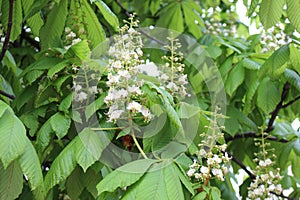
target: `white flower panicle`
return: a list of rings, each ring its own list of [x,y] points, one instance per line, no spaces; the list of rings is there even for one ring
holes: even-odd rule
[[[224,176],[227,172],[227,169],[226,165],[230,162],[230,157],[226,151],[227,145],[225,144],[217,145],[215,141],[222,139],[224,135],[220,131],[217,122],[217,118],[224,116],[217,114],[219,109],[217,107],[213,116],[213,120],[211,120],[212,127],[207,127],[211,130],[210,132],[201,134],[201,136],[207,137],[198,145],[203,148],[201,148],[198,153],[198,161],[194,159],[194,163],[190,167],[189,171],[187,173],[188,177],[193,177],[197,180],[204,183],[206,185],[208,180],[212,178],[216,178],[221,181],[224,181]],[[211,134],[208,137],[207,134]]]
[[[171,36],[172,37],[167,37],[167,38],[170,43],[170,45],[165,46],[170,53],[171,54],[167,56],[163,56],[163,58],[161,58],[167,62],[163,65],[158,77],[161,83],[161,87],[163,87],[167,89],[172,95],[173,96],[179,99],[181,99],[187,96],[191,95],[187,93],[187,89],[186,87],[188,83],[187,76],[184,72],[185,65],[182,63],[183,59],[183,55],[181,52],[177,52],[177,50],[181,48],[181,45],[178,39],[176,39]]]
[[[131,16],[124,26],[120,28],[120,34],[114,38],[114,44],[110,48],[108,53],[111,58],[108,65],[107,85],[109,88],[108,93],[104,100],[105,103],[109,106],[108,119],[109,122],[115,122],[119,119],[128,117],[140,114],[146,122],[150,121],[152,116],[149,109],[139,101],[143,94],[141,88],[143,84],[143,80],[138,78],[138,74],[140,73],[139,66],[145,62],[141,58],[143,52],[141,49],[143,46],[141,37],[139,32],[137,32],[134,28],[138,26],[138,21],[134,21],[134,16]]]
[[[282,192],[282,187],[279,181],[283,178],[280,175],[280,168],[274,169],[274,161],[270,158],[268,158],[269,151],[272,151],[272,149],[267,150],[267,147],[271,144],[265,141],[269,134],[263,132],[262,135],[261,142],[254,143],[261,148],[260,152],[256,154],[256,158],[253,160],[258,164],[255,169],[253,173],[257,176],[250,185],[247,199],[283,199],[279,196]],[[276,158],[275,153],[270,157]]]

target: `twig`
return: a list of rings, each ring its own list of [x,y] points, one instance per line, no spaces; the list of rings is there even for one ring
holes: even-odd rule
[[[290,90],[290,85],[289,83],[285,83],[285,85],[284,85],[280,101],[277,105],[274,111],[271,112],[271,117],[269,121],[268,125],[265,131],[265,132],[269,133],[270,132],[274,129],[273,124],[281,108],[283,108],[283,103],[286,98],[288,94],[289,88]]]
[[[285,108],[289,106],[299,100],[300,100],[300,96],[299,96],[294,99],[283,105],[282,104],[282,108]]]
[[[4,57],[5,53],[8,48],[8,45],[10,38],[12,26],[12,22],[13,6],[14,0],[9,0],[9,14],[8,19],[7,30],[5,38],[2,49],[0,56],[0,63]]]
[[[272,191],[269,192],[279,197],[286,198],[284,199],[291,200],[297,200],[295,198],[291,198],[286,196],[281,193],[282,194],[278,194]]]
[[[228,152],[227,153],[230,158],[231,156],[231,160],[235,162],[237,165],[241,167],[241,169],[242,169],[249,175],[252,180],[254,180],[256,177],[252,172],[248,170],[246,166],[239,160],[231,154]]]
[[[9,94],[4,91],[0,90],[0,94],[11,99],[15,99],[15,96],[11,94]]]

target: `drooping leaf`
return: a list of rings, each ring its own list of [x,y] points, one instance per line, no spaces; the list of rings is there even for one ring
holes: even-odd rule
[[[23,124],[15,115],[10,107],[2,101],[0,99],[0,113],[2,113],[2,116],[0,118],[0,125],[1,129],[0,140],[0,159],[2,162],[5,169],[10,163],[21,155],[25,150],[27,138],[26,136],[26,132],[25,128]]]
[[[245,70],[242,65],[242,64],[239,63],[231,70],[226,82],[225,83],[225,89],[227,93],[231,96],[233,95],[233,94],[236,90],[243,82],[245,78]]]
[[[300,74],[300,53],[296,47],[292,44],[290,46],[290,59],[293,66],[296,71]]]
[[[0,163],[0,199],[3,200],[8,200],[17,199],[17,197],[21,194],[23,186],[23,175],[20,167],[17,162],[13,161],[6,169],[3,166],[1,162]]]
[[[276,106],[280,100],[280,93],[279,89],[276,84],[267,78],[265,78],[260,84],[258,88],[258,92],[257,103],[258,107],[261,108],[264,112],[268,114],[275,109]]]
[[[103,196],[105,192],[112,192],[116,190],[117,188],[121,188],[132,185],[133,184],[139,180],[149,168],[152,165],[158,161],[150,159],[145,159],[143,160],[137,160],[124,165],[118,168],[112,172],[107,175],[97,186],[98,194],[100,198],[102,194]]]
[[[284,74],[288,82],[292,85],[300,92],[300,78],[299,74],[298,74],[294,71],[287,68],[286,67],[285,72]]]
[[[59,42],[65,26],[65,23],[68,12],[67,10],[68,6],[68,0],[61,0],[59,3],[54,6],[50,12],[47,17],[47,19],[44,25],[41,29],[40,31],[40,35],[41,45],[42,49],[47,49],[51,47],[57,46]]]
[[[119,25],[119,21],[115,14],[111,11],[109,7],[101,0],[97,0],[95,3],[99,9],[105,20],[112,26],[115,31],[118,31]]]
[[[300,1],[298,0],[287,0],[287,13],[288,17],[291,22],[291,24],[298,30],[296,31],[300,31],[300,14],[298,9],[300,5]]]
[[[260,5],[259,16],[262,23],[265,29],[267,29],[275,25],[279,20],[283,12],[283,6],[285,2],[284,0],[262,0],[261,4]]]

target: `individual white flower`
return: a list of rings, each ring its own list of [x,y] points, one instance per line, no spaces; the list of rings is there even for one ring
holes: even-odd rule
[[[151,120],[151,114],[148,108],[144,107],[143,106],[141,112],[143,116],[147,121]]]
[[[82,86],[75,83],[74,84],[74,88],[75,92],[77,92],[81,90],[82,88]]]
[[[224,145],[220,145],[221,152],[222,151],[226,151],[227,145],[228,144],[222,144]]]
[[[271,159],[267,158],[265,161],[265,165],[268,166],[272,164],[272,163]]]
[[[119,70],[118,73],[119,76],[120,74],[120,77],[123,77],[127,79],[130,79],[131,76],[127,70]]]
[[[193,176],[196,171],[196,169],[192,168],[190,168],[187,173],[188,176],[191,177]]]
[[[201,157],[205,157],[207,154],[207,152],[203,149],[202,148],[199,152],[199,154]]]
[[[133,101],[132,102],[128,104],[127,109],[128,110],[132,112],[141,112],[142,108],[142,105],[140,103]]]
[[[209,172],[209,168],[205,166],[201,166],[200,171],[201,173],[207,175]]]
[[[213,158],[216,163],[220,164],[222,161],[222,160],[219,156],[215,154]]]
[[[199,173],[195,173],[194,176],[197,180],[198,179],[202,178],[202,175]]]
[[[169,76],[165,75],[167,74],[162,74],[160,77],[161,80],[165,81],[169,79]]]
[[[97,91],[97,86],[93,86],[89,88],[89,93],[94,94],[95,94],[99,91]]]
[[[262,173],[261,178],[263,181],[267,181],[269,179],[269,175],[267,174],[263,174]]]
[[[124,111],[122,110],[115,110],[110,113],[109,114],[109,120],[107,121],[111,122],[115,122],[118,118],[119,119],[122,114]]]
[[[106,84],[109,86],[111,86],[115,84],[119,83],[120,79],[120,76],[118,75],[112,75],[110,72],[108,75],[108,79],[109,79]]]
[[[214,159],[212,158],[208,158],[207,160],[207,164],[210,165],[214,165],[215,163]]]
[[[137,48],[136,51],[136,53],[140,56],[144,55],[143,54],[143,50],[142,52],[141,48]]]
[[[116,98],[118,99],[122,98],[122,99],[126,98],[128,94],[127,90],[126,90],[122,88],[122,89],[117,91],[116,94]]]
[[[122,64],[121,61],[118,60],[114,62],[113,61],[112,66],[113,68],[118,69],[122,68]]]
[[[82,40],[79,38],[74,39],[72,41],[72,45],[74,45],[80,42]]]
[[[142,93],[142,92],[139,87],[138,87],[134,85],[132,86],[128,86],[128,90],[130,94],[131,93],[135,95],[141,95]]]
[[[172,92],[172,90],[177,91],[178,91],[178,86],[173,82],[169,82],[167,86],[165,87],[171,90]]]
[[[77,94],[77,99],[76,97],[77,101],[83,102],[82,101],[87,99],[87,94],[84,92],[79,92],[81,93]]]

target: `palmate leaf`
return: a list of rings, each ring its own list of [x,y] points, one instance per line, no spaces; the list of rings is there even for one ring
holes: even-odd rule
[[[127,191],[122,199],[126,200],[137,199],[150,200],[173,199],[184,199],[183,191],[180,179],[177,174],[179,172],[174,168],[178,167],[171,161],[163,161],[157,165],[153,165],[143,177]]]
[[[259,16],[263,25],[265,29],[267,29],[275,25],[279,20],[283,12],[283,6],[285,2],[285,0],[262,0],[261,4],[260,5]]]
[[[104,134],[95,133],[95,132],[89,129],[84,129],[81,133],[70,142],[56,158],[53,162],[50,169],[45,178],[45,188],[46,192],[48,191],[55,185],[66,179],[72,172],[75,168],[77,163],[82,167],[84,171],[93,164],[94,164],[97,159],[100,158],[102,152],[106,145],[108,144]]]
[[[68,14],[67,10],[68,4],[68,0],[61,0],[59,4],[56,4],[50,12],[44,25],[41,29],[40,31],[40,35],[41,45],[42,49],[47,49],[51,47],[56,46],[55,44],[59,41],[63,32],[67,15]]]
[[[118,168],[112,172],[107,175],[97,186],[97,187],[99,198],[104,197],[106,192],[112,192],[116,190],[118,188],[123,188],[131,185],[138,181],[150,167],[150,166],[159,161],[148,159],[144,159],[142,160],[137,160],[126,164]]]
[[[1,162],[0,163],[0,199],[3,200],[10,200],[15,199],[21,194],[23,186],[23,175],[20,167],[17,162],[13,161],[6,169],[3,166]]]
[[[1,129],[0,140],[0,159],[2,162],[5,169],[10,163],[21,155],[25,150],[27,137],[26,136],[26,131],[24,126],[20,120],[15,116],[11,108],[6,104],[2,101],[0,101],[0,115],[2,112],[2,116],[0,118],[0,125]]]
[[[300,30],[300,14],[299,10],[300,4],[300,0],[287,0],[287,13],[289,20],[290,20],[292,25],[296,28],[299,33]]]

